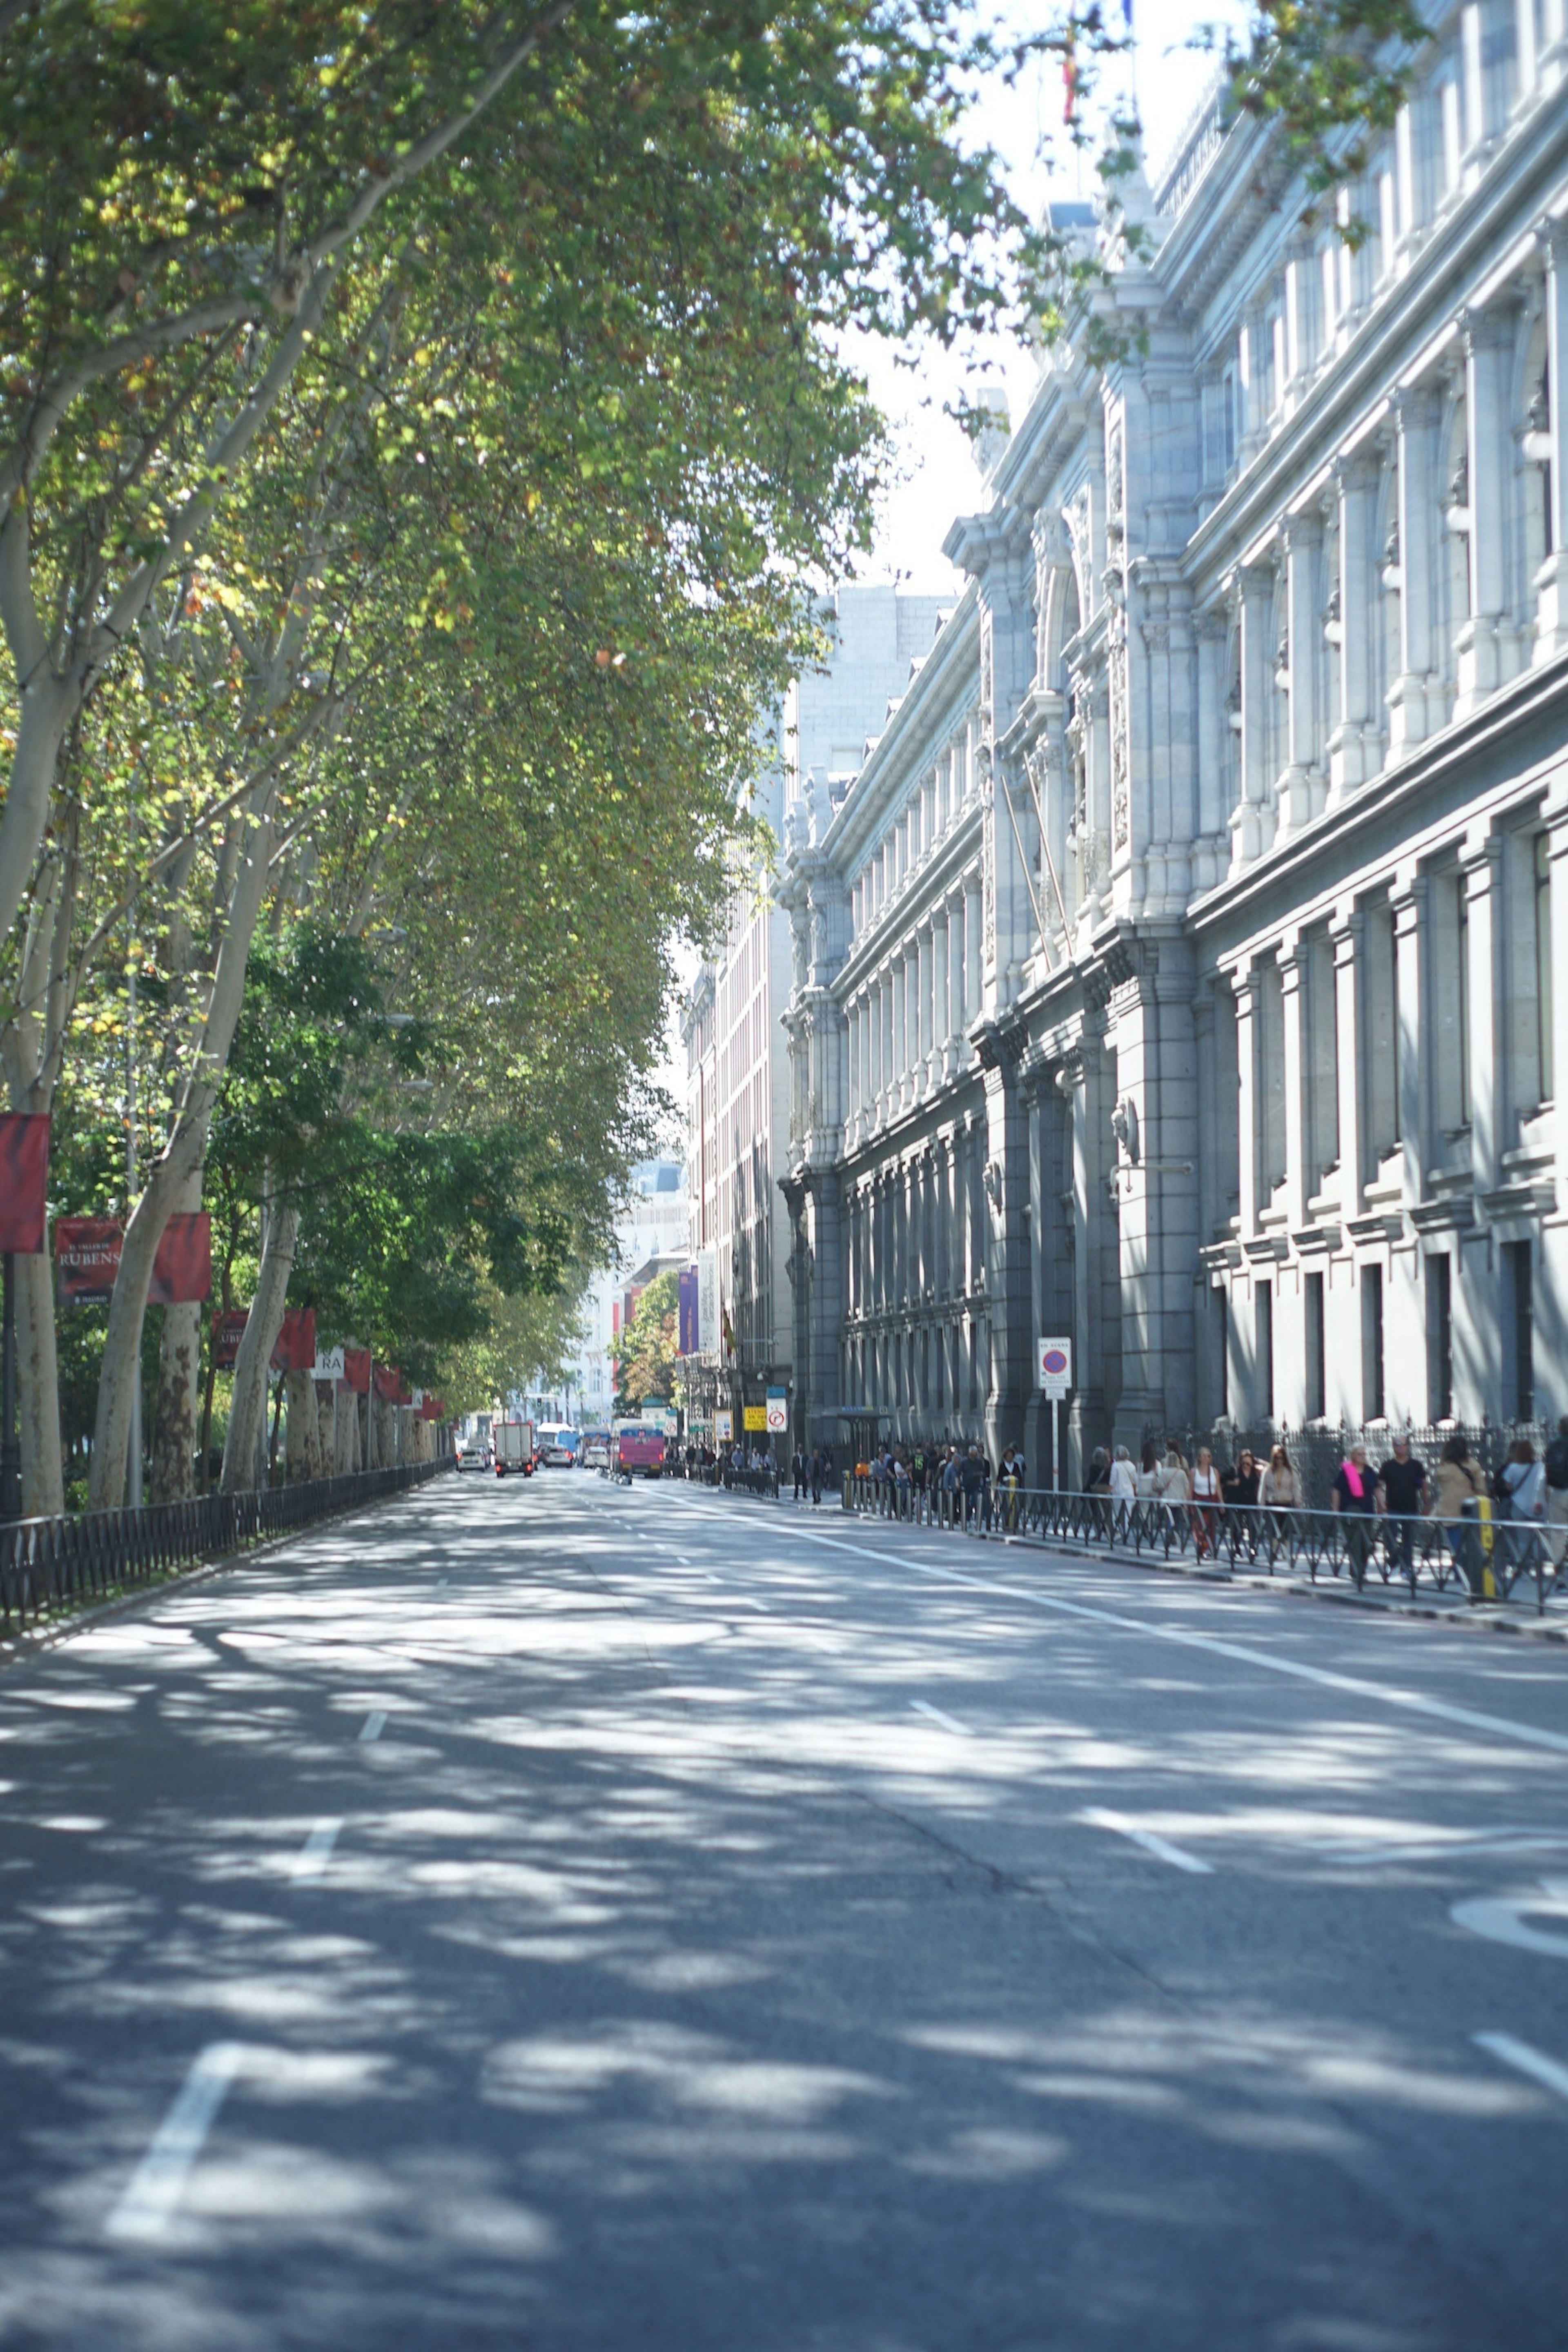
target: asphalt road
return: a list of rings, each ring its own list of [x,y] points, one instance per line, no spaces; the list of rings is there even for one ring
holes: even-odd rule
[[[1568,2340],[1568,1650],[932,1535],[562,1471],[526,1483],[451,1479],[94,1629],[0,1675],[0,2344],[132,2352],[468,2352],[468,2347],[644,2352],[1531,2352]]]

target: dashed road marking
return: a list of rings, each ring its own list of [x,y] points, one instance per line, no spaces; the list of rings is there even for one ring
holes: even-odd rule
[[[386,1711],[376,1709],[368,1714],[358,1736],[359,1741],[363,1744],[374,1743],[378,1739],[387,1721]]]
[[[163,2123],[107,2222],[108,2234],[120,2240],[146,2241],[159,2239],[166,2231],[229,2087],[246,2059],[244,2045],[230,2041],[208,2044],[195,2060]]]
[[[1475,2044],[1524,2075],[1530,2077],[1564,2100],[1568,2100],[1568,2067],[1510,2034],[1485,2031],[1471,2037]]]
[[[924,1715],[950,1732],[967,1738],[973,1736],[971,1727],[934,1706],[921,1700],[914,1700],[910,1703],[912,1709]]]
[[[291,1874],[296,1882],[318,1878],[324,1874],[343,1824],[341,1819],[320,1820],[311,1830],[293,1864]]]
[[[1091,1809],[1078,1817],[1088,1825],[1105,1829],[1128,1839],[1153,1856],[1177,1868],[1193,1874],[1213,1874],[1213,1865],[1162,1836],[1130,1821],[1124,1816],[1111,1811]]]

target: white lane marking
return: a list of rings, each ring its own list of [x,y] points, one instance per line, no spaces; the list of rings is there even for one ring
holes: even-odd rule
[[[378,1709],[369,1712],[358,1738],[360,1742],[365,1744],[373,1743],[378,1739],[387,1721],[386,1711]]]
[[[742,1596],[737,1598],[734,1605],[744,1606],[769,1614],[768,1605],[749,1597]]]
[[[1100,1827],[1121,1835],[1162,1861],[1193,1874],[1213,1874],[1213,1865],[1152,1832],[1140,1826],[1117,1812],[1091,1809],[1079,1814],[1079,1818],[1088,1825]]]
[[[437,1581],[435,1588],[436,1592],[445,1591],[447,1588],[448,1579],[444,1573]]]
[[[973,1736],[970,1727],[954,1717],[937,1707],[921,1700],[916,1700],[910,1703],[912,1709],[921,1712],[949,1731],[966,1738]]]
[[[291,1874],[296,1881],[317,1878],[324,1874],[342,1826],[342,1819],[323,1819],[314,1825],[294,1863]]]
[[[1472,1709],[1454,1706],[1421,1694],[1277,1656],[1213,1635],[1134,1619],[1111,1610],[1036,1592],[952,1569],[935,1567],[901,1556],[796,1527],[796,1538],[882,1564],[904,1568],[932,1582],[952,1584],[994,1597],[1008,1598],[1039,1609],[1195,1649],[1309,1683],[1561,1754],[1568,1754],[1568,1737]]]
[[[1568,1935],[1535,1928],[1525,1924],[1528,1918],[1541,1915],[1568,1924],[1568,1881],[1542,1880],[1542,1894],[1520,1896],[1471,1898],[1449,1906],[1449,1915],[1455,1923],[1486,1938],[1538,1955],[1568,1959]]]
[[[166,2116],[106,2224],[109,2235],[123,2240],[149,2240],[163,2236],[179,2203],[191,2173],[231,2084],[245,2060],[245,2045],[229,2041],[209,2043],[195,2058]]]
[[[1534,2080],[1563,2099],[1568,2101],[1568,2068],[1528,2044],[1507,2033],[1484,2032],[1471,2036],[1474,2042],[1506,2064]]]

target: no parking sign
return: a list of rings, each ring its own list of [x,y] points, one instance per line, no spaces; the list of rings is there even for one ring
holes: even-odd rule
[[[1039,1389],[1048,1397],[1058,1400],[1066,1397],[1071,1387],[1071,1341],[1069,1338],[1041,1338],[1038,1343],[1037,1362]]]

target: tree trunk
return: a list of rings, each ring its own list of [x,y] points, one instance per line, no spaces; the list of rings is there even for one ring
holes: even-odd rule
[[[138,1372],[148,1287],[155,1254],[169,1218],[193,1181],[199,1187],[211,1118],[243,999],[245,971],[266,885],[271,838],[268,812],[276,781],[270,781],[258,792],[249,812],[253,826],[232,894],[226,927],[216,961],[206,1016],[175,1129],[130,1215],[111,1301],[100,1376],[89,1498],[94,1508],[111,1507],[123,1500],[131,1417],[132,1381]],[[225,1486],[229,1485],[229,1453],[225,1449]]]
[[[322,1475],[319,1423],[314,1381],[309,1369],[289,1370],[284,1380],[287,1408],[286,1475],[289,1484],[319,1478]]]
[[[201,1370],[201,1304],[182,1302],[165,1307],[151,1452],[150,1499],[155,1503],[181,1500],[194,1496],[197,1412]],[[193,1213],[199,1210],[202,1186],[200,1172],[187,1183],[172,1213]]]
[[[281,1209],[269,1214],[255,1297],[237,1355],[229,1423],[221,1475],[223,1492],[245,1491],[257,1484],[259,1458],[266,1433],[268,1375],[271,1355],[281,1328],[288,1285],[297,1244],[299,1217],[297,1210]]]
[[[151,1465],[150,1498],[154,1504],[185,1499],[195,1494],[195,1454],[201,1364],[201,1305],[192,1301],[165,1307],[154,1414]]]

